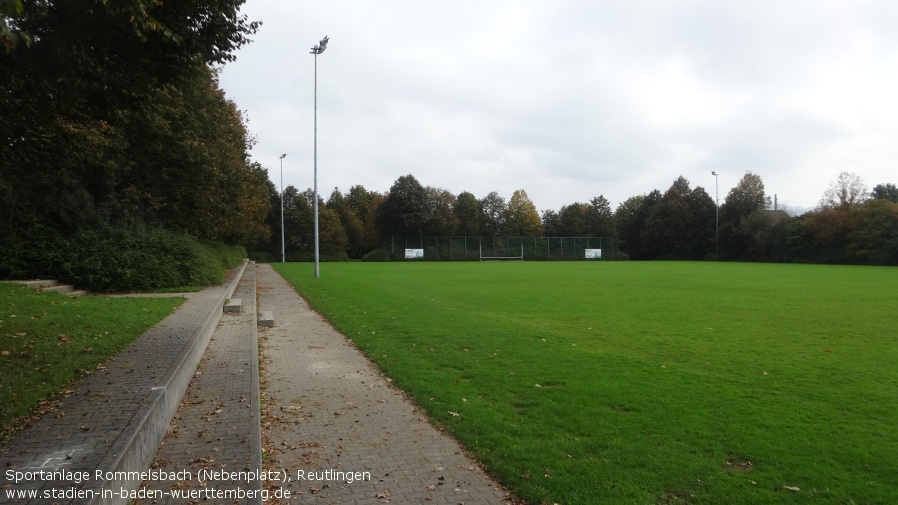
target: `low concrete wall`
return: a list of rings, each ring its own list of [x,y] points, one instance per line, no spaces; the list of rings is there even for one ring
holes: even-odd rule
[[[101,461],[98,467],[107,472],[144,472],[149,468],[184,395],[207,346],[220,321],[224,302],[232,296],[245,271],[248,261],[244,260],[234,278],[230,281],[228,289],[221,294],[218,301],[195,333],[190,344],[152,390],[146,401],[132,419],[127,431],[120,436],[111,450]],[[114,491],[107,497],[100,496],[86,502],[92,504],[115,505],[127,504],[129,500],[119,498],[120,489],[135,490],[142,484],[140,480],[115,479],[102,482],[98,487]]]

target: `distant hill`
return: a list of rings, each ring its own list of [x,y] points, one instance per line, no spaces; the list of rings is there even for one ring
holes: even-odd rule
[[[804,207],[788,205],[781,204],[778,206],[778,210],[784,211],[791,216],[799,216],[814,210],[814,207]]]

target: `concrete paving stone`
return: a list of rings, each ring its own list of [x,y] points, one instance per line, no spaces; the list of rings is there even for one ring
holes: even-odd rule
[[[154,460],[153,467],[166,472],[188,471],[192,475],[198,477],[203,469],[231,472],[258,469],[261,465],[260,431],[258,389],[258,349],[256,337],[255,283],[255,266],[249,266],[233,295],[248,301],[242,304],[242,312],[224,314],[211,340]],[[201,480],[196,478],[191,480],[144,482],[144,488],[165,493],[162,498],[153,500],[154,504],[183,504],[186,499],[173,496],[172,492],[189,491],[200,492],[211,488],[232,493],[234,497],[228,503],[261,504],[261,485],[258,481],[240,480]]]
[[[345,337],[337,332],[322,318],[268,265],[258,265],[259,308],[280,314],[277,328],[260,328],[266,372],[265,406],[267,423],[264,432],[269,450],[267,465],[271,468],[283,468],[296,478],[296,470],[370,472],[370,481],[304,481],[299,478],[285,484],[295,494],[290,503],[402,503],[442,503],[501,504],[507,502],[506,493],[468,458],[457,442],[421,420],[425,417],[401,392],[396,390]]]
[[[270,493],[282,487],[294,494],[290,499],[269,502],[339,504],[401,503],[506,504],[506,493],[465,457],[459,444],[427,424],[423,415],[372,366],[367,359],[304,302],[268,265],[246,269],[237,288],[222,286],[192,295],[180,310],[82,382],[69,397],[61,399],[56,416],[47,414],[0,449],[7,468],[90,470],[114,463],[131,438],[143,439],[154,429],[147,426],[146,412],[166,397],[158,385],[183,372],[185,359],[204,353],[201,366],[189,381],[182,378],[187,393],[164,401],[173,404],[168,431],[161,448],[149,436],[142,451],[156,454],[154,469],[197,472],[201,469],[254,470],[262,467],[259,431],[258,349],[255,332],[262,331],[267,345],[263,358],[268,363],[265,434],[269,448],[267,468],[286,470],[291,481],[266,485]],[[151,489],[228,489],[261,490],[260,482],[184,482],[147,482]],[[367,472],[368,480],[347,481],[332,475],[326,481],[299,479],[298,472]],[[18,484],[15,489],[47,490],[66,486],[93,490],[103,483],[29,482]],[[256,294],[263,309],[284,315],[277,328],[257,330]],[[217,311],[217,330],[206,348],[196,349],[197,334]],[[248,300],[241,313],[221,313],[225,298]],[[120,503],[124,500],[53,500],[57,503]],[[41,500],[0,498],[1,503],[47,503]],[[261,500],[246,497],[227,501],[251,504]],[[151,503],[189,503],[167,497]]]
[[[234,284],[229,282],[192,294],[178,310],[137,339],[124,351],[99,367],[56,403],[56,411],[43,415],[0,446],[0,461],[7,470],[29,471],[79,468],[91,471],[91,480],[79,483],[69,479],[41,480],[16,484],[10,483],[5,471],[0,486],[3,490],[34,489],[45,490],[74,489],[99,492],[107,482],[93,479],[93,471],[132,470],[147,466],[162,436],[152,425],[161,417],[169,417],[170,403],[180,398],[187,384],[180,386],[180,374],[190,371],[198,360],[219,317],[223,301],[230,296]],[[5,492],[0,497],[0,503],[22,504],[67,503],[90,503],[90,500],[66,499],[47,500],[25,497],[8,498]],[[128,500],[97,500],[104,503],[124,503]],[[103,413],[114,408],[116,415],[110,419]],[[168,397],[159,394],[168,390]],[[137,484],[115,482],[129,486]]]

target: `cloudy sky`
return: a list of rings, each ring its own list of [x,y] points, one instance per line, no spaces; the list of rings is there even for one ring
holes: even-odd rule
[[[385,193],[399,176],[412,174],[423,184],[482,197],[494,190],[507,199],[517,189],[525,189],[539,211],[604,195],[614,207],[630,196],[666,189],[680,174],[715,197],[714,171],[718,171],[720,201],[748,170],[762,177],[768,193],[790,208],[813,207],[841,171],[856,172],[868,186],[898,182],[898,5],[894,0],[755,0],[748,2],[709,0],[631,1],[400,1],[396,0],[309,2],[247,0],[242,13],[264,23],[260,31],[221,72],[221,88],[248,114],[250,131],[259,140],[252,153],[279,186],[280,154],[287,153],[283,166],[284,186],[312,187],[314,60],[308,49],[326,34],[331,38],[326,52],[318,56],[318,187],[325,199],[336,186],[345,193],[354,184]]]

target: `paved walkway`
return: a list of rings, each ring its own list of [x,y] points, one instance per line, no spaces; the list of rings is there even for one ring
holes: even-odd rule
[[[56,411],[45,414],[0,447],[0,460],[4,469],[0,491],[0,503],[29,504],[72,503],[126,503],[129,497],[122,498],[120,489],[134,489],[141,480],[131,478],[124,472],[145,471],[158,447],[222,313],[222,304],[231,294],[243,269],[231,272],[233,280],[191,295],[173,314],[134,341],[130,346],[76,386],[73,393],[59,400]],[[23,480],[14,483],[9,477],[10,471],[19,472]]]
[[[255,297],[256,293],[255,264],[249,264],[231,299],[242,299],[241,313],[225,313],[209,343],[153,462],[152,468],[176,478],[150,479],[143,484],[145,503],[162,504],[181,504],[211,499],[243,504],[258,504],[262,502],[262,484],[250,470],[261,468],[258,356]],[[183,478],[189,473],[191,479]]]
[[[58,411],[45,415],[0,447],[0,461],[4,465],[0,504],[120,504],[132,502],[132,493],[143,480],[125,472],[157,472],[143,483],[144,503],[236,503],[254,505],[262,503],[371,504],[382,503],[505,504],[505,493],[470,460],[455,441],[436,430],[402,393],[394,389],[354,346],[311,309],[269,265],[250,265],[232,273],[233,281],[192,294],[178,310],[77,386],[74,393],[60,401]],[[260,339],[265,370],[264,412],[260,431],[258,362]],[[274,312],[276,327],[256,329],[256,295],[261,309]],[[229,298],[243,298],[242,313],[222,315],[222,303]],[[9,470],[30,475],[19,483],[9,482]]]
[[[276,323],[274,328],[260,330],[264,360],[265,444],[269,452],[266,464],[269,468],[286,470],[291,482],[277,484],[291,492],[291,503],[333,504],[338,503],[366,504],[371,503],[504,504],[505,493],[466,456],[456,441],[436,430],[402,393],[396,390],[346,338],[335,330],[318,314],[268,265],[258,265],[259,308],[273,311]]]

